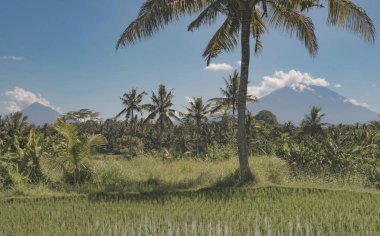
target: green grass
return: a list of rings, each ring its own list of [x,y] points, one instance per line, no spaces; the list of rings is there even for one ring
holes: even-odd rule
[[[249,158],[250,164],[255,180],[241,185],[236,179],[237,160],[208,161],[191,159],[167,160],[146,156],[129,160],[118,157],[94,157],[89,164],[93,175],[92,181],[81,185],[69,186],[61,182],[62,173],[56,172],[43,165],[43,171],[51,181],[37,185],[29,185],[24,182],[22,177],[14,174],[17,183],[11,190],[0,193],[0,236],[5,235],[254,235],[271,233],[273,235],[380,235],[380,191],[368,187],[366,181],[361,176],[326,176],[320,177],[301,175],[293,176],[285,162],[275,157],[262,156]]]
[[[62,173],[50,169],[48,165],[43,165],[43,172],[50,181],[36,186],[27,184],[15,175],[16,183],[11,190],[0,192],[0,198],[31,196],[37,197],[42,196],[51,196],[85,194],[97,192],[114,192],[125,193],[148,192],[186,191],[206,188],[238,186],[237,173],[238,162],[237,158],[217,161],[210,161],[189,159],[169,160],[146,155],[141,157],[129,160],[118,156],[94,157],[89,163],[93,178],[87,183],[73,186],[65,184],[61,181]],[[246,187],[281,186],[311,188],[351,190],[360,191],[377,191],[369,189],[367,183],[363,177],[357,176],[344,177],[336,176],[327,176],[321,177],[302,175],[292,176],[286,162],[276,157],[262,156],[249,158],[250,166],[256,180],[245,184]]]
[[[302,188],[264,187],[262,188],[231,188],[165,193],[127,194],[93,194],[88,197],[35,199],[16,199],[0,202],[0,235],[249,235],[266,234],[270,232],[275,235],[380,235],[380,195],[367,193],[310,189]]]
[[[235,180],[238,163],[237,159],[232,159],[220,161],[207,161],[190,159],[174,160],[164,160],[152,157],[144,157],[128,160],[117,157],[112,157],[96,159],[91,162],[91,167],[94,177],[92,182],[80,187],[84,192],[104,191],[107,192],[145,192],[191,190],[203,188],[233,186],[238,184]],[[256,180],[250,185],[284,184],[289,181],[290,173],[285,162],[275,157],[255,157],[250,159],[250,164]]]

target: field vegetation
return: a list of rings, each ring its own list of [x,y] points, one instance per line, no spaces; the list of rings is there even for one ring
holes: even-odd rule
[[[379,231],[380,199],[379,194],[298,188],[267,187],[269,188],[229,188],[169,193],[131,194],[93,194],[88,197],[33,199],[15,199],[5,202],[0,202],[0,235],[269,235],[378,235]],[[23,227],[15,227],[14,222],[18,222]]]
[[[108,119],[104,121],[99,118],[97,113],[87,109],[70,112],[58,119],[55,124],[37,127],[27,122],[27,118],[21,113],[14,113],[0,119],[0,190],[7,191],[24,186],[45,186],[49,189],[58,190],[71,188],[80,189],[85,187],[106,190],[138,191],[155,190],[167,185],[172,189],[181,189],[213,186],[220,179],[233,174],[239,165],[236,161],[237,153],[237,144],[235,140],[237,124],[234,114],[234,106],[237,89],[233,84],[239,79],[236,71],[226,82],[226,88],[222,88],[224,99],[218,98],[205,101],[201,98],[191,98],[185,112],[175,111],[172,107],[173,91],[167,91],[164,85],[160,85],[157,93],[152,92],[151,103],[142,104],[146,92],[137,92],[134,88],[122,96],[122,102],[125,107],[117,116],[125,115],[125,120]],[[248,145],[251,158],[253,178],[249,181],[259,183],[263,176],[260,165],[271,165],[276,168],[275,162],[286,166],[287,175],[293,179],[322,179],[327,181],[337,179],[341,182],[358,184],[364,187],[380,188],[380,121],[373,121],[366,124],[346,125],[331,125],[323,123],[324,115],[321,108],[312,107],[299,127],[291,123],[279,124],[275,115],[269,111],[261,111],[255,117],[247,112],[246,119]],[[145,181],[158,186],[144,188],[140,183]],[[241,176],[236,172],[235,178],[238,183]],[[266,173],[276,177],[275,171]]]
[[[223,113],[215,116],[198,110],[205,110],[202,99],[194,99],[189,104],[188,113],[178,113],[168,107],[167,112],[178,115],[178,122],[162,122],[152,119],[135,118],[122,121],[112,120],[100,121],[95,112],[85,109],[74,111],[60,119],[53,126],[36,127],[28,123],[26,118],[20,113],[11,114],[1,119],[2,153],[0,164],[1,189],[0,196],[0,235],[244,235],[261,235],[265,234],[284,235],[376,235],[380,232],[379,185],[379,126],[377,121],[366,124],[332,126],[323,124],[321,109],[313,107],[299,127],[290,123],[278,125],[275,115],[268,111],[260,112],[256,117],[247,113],[247,121],[250,152],[249,165],[254,178],[248,182],[240,176],[236,147],[233,137],[236,131],[235,117],[229,112],[231,106],[222,103],[205,106]],[[165,114],[155,115],[165,121]],[[11,222],[19,222],[18,226]]]

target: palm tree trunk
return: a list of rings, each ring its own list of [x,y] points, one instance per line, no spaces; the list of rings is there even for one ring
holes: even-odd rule
[[[132,134],[134,137],[135,133],[134,118],[134,111],[132,107],[131,114],[132,118],[131,119],[131,126]]]
[[[249,68],[250,54],[250,24],[252,17],[248,4],[247,3],[245,8],[242,12],[242,18],[241,41],[241,48],[242,52],[241,63],[241,75],[239,87],[237,106],[238,116],[238,122],[237,141],[239,158],[240,170],[243,177],[250,173],[249,165],[248,160],[248,150],[245,121],[246,105],[247,89]]]
[[[159,149],[161,152],[163,145],[163,134],[164,126],[163,121],[164,120],[160,119],[160,124],[159,135],[160,145]]]
[[[196,135],[196,154],[198,157],[199,153],[199,145],[200,129],[200,123],[199,119],[197,119],[196,124],[197,128]]]

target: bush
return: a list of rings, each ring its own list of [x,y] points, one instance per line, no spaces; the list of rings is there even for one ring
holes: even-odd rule
[[[265,183],[280,184],[287,182],[290,176],[290,170],[288,164],[283,160],[276,157],[266,156],[255,157],[251,158],[250,164],[254,174],[258,182],[265,184]]]
[[[10,189],[13,184],[13,182],[11,176],[8,171],[7,167],[5,165],[0,162],[0,191]]]
[[[65,172],[64,176],[63,177],[63,181],[68,184],[82,184],[91,180],[92,178],[92,174],[90,169],[88,168],[86,168],[82,167],[84,168],[75,169],[74,171],[70,172]]]
[[[118,149],[117,153],[120,154],[124,155],[127,158],[132,158],[137,156],[143,153],[144,149],[144,145],[142,141],[138,138],[133,136],[128,135],[124,135],[122,138],[118,139],[119,148]]]
[[[380,166],[378,165],[376,166],[374,166],[368,169],[367,173],[366,171],[366,176],[369,182],[374,185],[377,189],[380,189]]]
[[[94,166],[93,171],[94,172],[92,182],[98,186],[98,188],[103,187],[108,191],[112,191],[124,188],[127,184],[127,177],[125,171],[125,166],[122,166],[120,162],[112,160],[107,160],[109,161],[104,161],[99,163],[98,165]]]
[[[221,144],[215,143],[209,146],[208,146],[204,155],[205,159],[210,160],[227,160],[237,156],[237,149],[236,145],[230,144]]]

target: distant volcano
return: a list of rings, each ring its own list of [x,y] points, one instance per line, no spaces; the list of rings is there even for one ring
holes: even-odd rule
[[[43,105],[39,103],[33,103],[22,111],[22,113],[26,116],[28,116],[28,122],[39,126],[46,124],[54,124],[57,119],[57,118],[61,116],[62,115],[49,107]]]
[[[355,105],[348,99],[331,90],[326,87],[310,86],[302,91],[287,87],[281,88],[261,98],[258,103],[251,103],[247,104],[248,110],[255,114],[262,110],[268,110],[274,113],[280,123],[284,123],[290,121],[297,125],[300,124],[305,115],[309,113],[311,106],[322,107],[322,112],[326,114],[323,121],[332,124],[345,124],[366,123],[369,121],[380,120],[379,114],[363,106]]]

